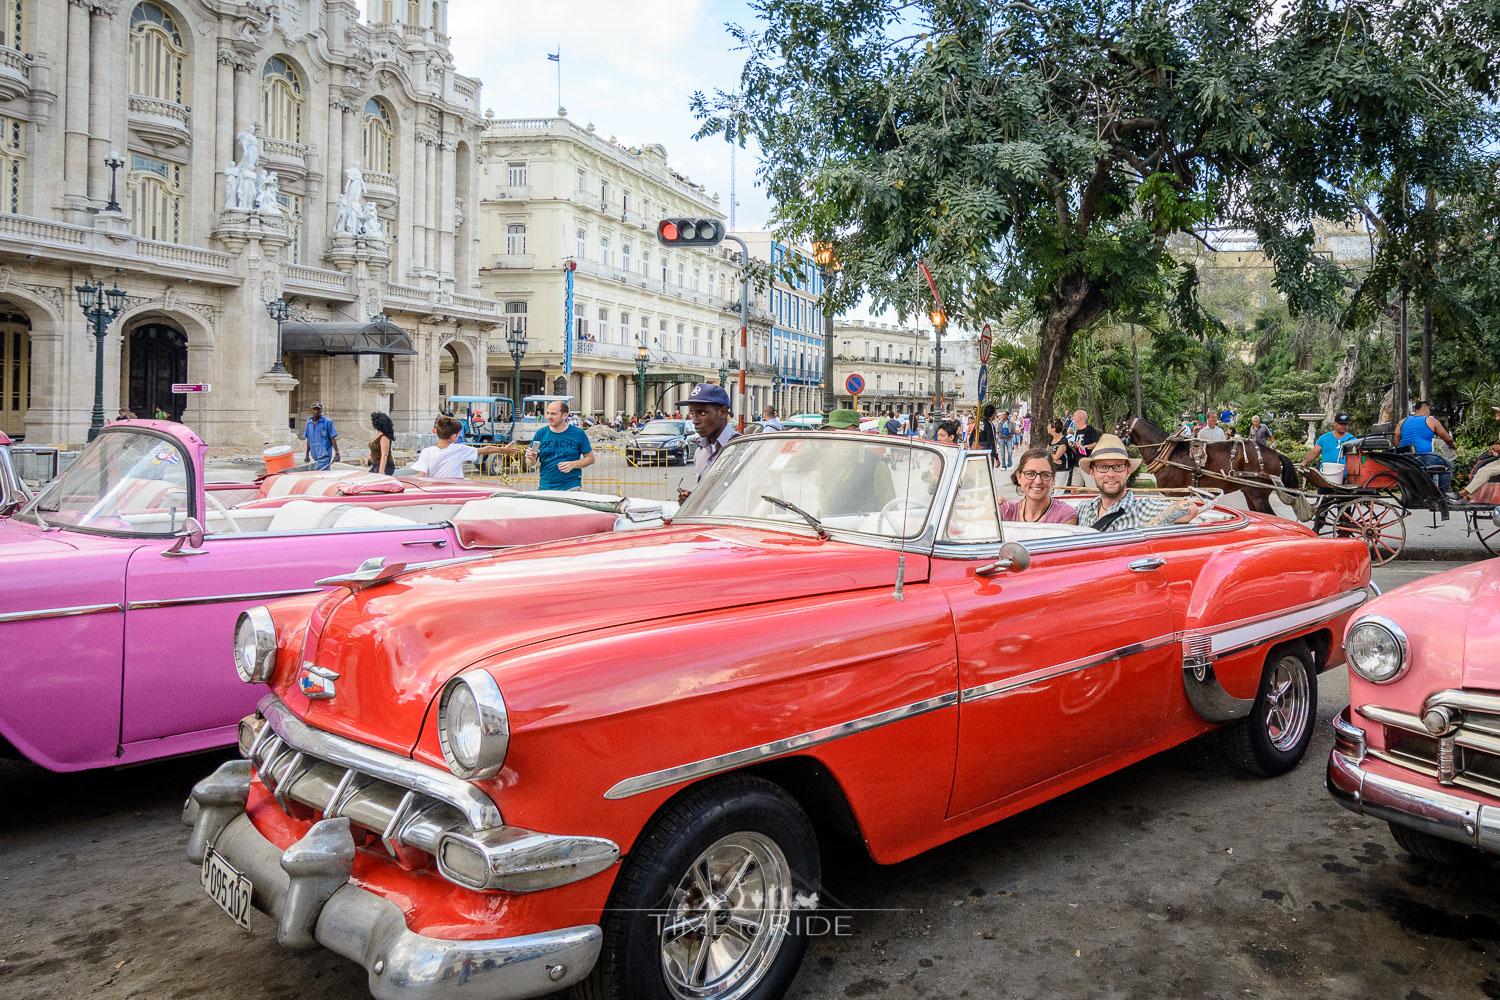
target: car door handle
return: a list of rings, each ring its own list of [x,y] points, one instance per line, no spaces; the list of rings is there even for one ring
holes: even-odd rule
[[[1165,565],[1166,560],[1159,557],[1152,556],[1138,559],[1129,563],[1129,569],[1135,572],[1147,572],[1155,570]]]
[[[446,539],[436,539],[434,540],[417,540],[402,542],[403,546],[431,545],[438,548],[446,547],[448,543]]]

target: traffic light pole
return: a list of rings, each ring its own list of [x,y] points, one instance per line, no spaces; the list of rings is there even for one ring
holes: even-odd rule
[[[738,385],[738,423],[737,430],[742,433],[746,425],[748,349],[748,299],[750,287],[749,252],[747,244],[741,238],[727,233],[724,238],[739,245],[742,253],[740,309],[740,361]]]

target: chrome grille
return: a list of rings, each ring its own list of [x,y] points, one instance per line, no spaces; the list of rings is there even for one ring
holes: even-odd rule
[[[251,731],[241,734],[242,749],[282,810],[290,812],[290,803],[299,803],[326,818],[341,816],[378,837],[388,852],[404,861],[416,861],[404,847],[435,855],[443,833],[454,832],[471,836],[504,825],[497,807],[471,784],[401,756],[382,751],[308,727],[289,713],[272,695],[263,701]]]
[[[1500,796],[1500,700],[1493,696],[1455,691],[1440,691],[1425,700],[1423,711],[1441,707],[1454,712],[1456,723],[1450,730],[1434,733],[1428,730],[1421,716],[1373,705],[1359,706],[1360,716],[1384,726],[1385,750],[1369,750],[1370,756],[1423,773],[1445,785],[1466,788],[1486,794]]]

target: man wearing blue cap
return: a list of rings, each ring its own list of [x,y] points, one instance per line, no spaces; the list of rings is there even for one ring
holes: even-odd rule
[[[700,480],[726,443],[740,435],[730,424],[730,400],[725,388],[706,382],[694,386],[685,403],[688,417],[693,424],[701,442],[694,456],[695,471]],[[690,492],[679,487],[679,502],[686,499]]]

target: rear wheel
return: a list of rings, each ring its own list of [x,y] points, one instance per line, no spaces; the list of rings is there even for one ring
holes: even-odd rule
[[[1263,671],[1261,684],[1249,716],[1224,731],[1227,751],[1232,761],[1246,772],[1262,776],[1276,776],[1291,770],[1302,759],[1310,742],[1316,713],[1316,674],[1311,653],[1305,643],[1300,641],[1273,648]]]
[[[1391,822],[1389,826],[1392,836],[1400,847],[1419,860],[1435,864],[1454,865],[1475,862],[1481,855],[1477,850],[1456,842],[1441,838]]]
[[[647,826],[618,876],[601,923],[604,937],[598,963],[578,992],[593,1000],[773,1000],[786,992],[809,944],[804,918],[814,913],[821,870],[816,836],[806,815],[781,787],[757,777],[730,776],[687,790]]]
[[[1478,512],[1473,515],[1473,522],[1476,534],[1487,551],[1492,554],[1500,554],[1500,522],[1495,521],[1489,512]]]
[[[1387,499],[1360,499],[1343,502],[1327,514],[1327,520],[1335,537],[1360,539],[1366,543],[1373,564],[1381,565],[1395,558],[1401,551],[1406,540],[1405,509]]]

